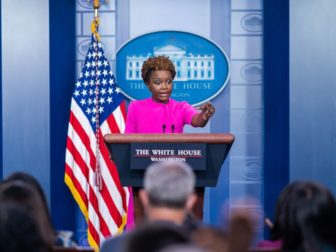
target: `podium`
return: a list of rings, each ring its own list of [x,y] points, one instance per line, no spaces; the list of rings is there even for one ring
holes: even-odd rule
[[[134,203],[137,220],[143,215],[141,205],[137,195],[138,189],[143,186],[143,177],[145,170],[151,162],[170,160],[175,160],[187,162],[194,170],[196,177],[196,190],[198,198],[194,211],[197,218],[202,219],[203,213],[204,188],[216,186],[220,171],[225,159],[227,156],[234,141],[234,137],[232,134],[210,133],[184,133],[180,134],[108,134],[104,136],[104,140],[109,150],[111,159],[117,166],[121,183],[124,186],[132,186],[134,189]]]

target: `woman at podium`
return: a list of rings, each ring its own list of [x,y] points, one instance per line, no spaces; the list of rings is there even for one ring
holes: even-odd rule
[[[214,114],[215,110],[211,103],[206,103],[201,106],[199,111],[186,102],[184,101],[180,102],[170,98],[173,90],[173,83],[176,73],[174,65],[168,57],[162,56],[158,56],[147,59],[142,66],[142,77],[144,82],[152,95],[150,98],[131,102],[128,109],[128,116],[127,116],[125,133],[182,133],[184,125],[189,124],[195,127],[204,127],[207,123],[210,117]]]

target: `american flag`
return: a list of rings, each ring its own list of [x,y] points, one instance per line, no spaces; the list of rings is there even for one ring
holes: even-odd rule
[[[66,154],[65,181],[85,217],[88,224],[88,240],[91,247],[98,248],[104,238],[122,232],[126,222],[127,208],[129,197],[129,189],[121,186],[116,165],[110,160],[108,151],[103,140],[104,135],[110,133],[124,133],[126,110],[122,95],[106,58],[101,44],[93,36],[91,41],[80,76],[75,85],[71,103],[71,108],[67,139]]]

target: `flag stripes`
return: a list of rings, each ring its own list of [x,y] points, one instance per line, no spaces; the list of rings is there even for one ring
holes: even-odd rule
[[[101,45],[93,40],[90,45],[90,47],[79,79],[76,83],[71,103],[71,109],[68,130],[66,153],[65,181],[86,219],[88,224],[88,239],[91,246],[97,248],[105,237],[112,236],[121,232],[126,224],[126,217],[129,197],[130,193],[128,188],[122,187],[119,177],[116,165],[110,160],[108,150],[104,142],[103,135],[113,133],[123,133],[125,128],[126,109],[124,101],[119,89],[116,84],[108,63],[104,55]],[[96,162],[98,162],[101,176],[101,190],[96,184]],[[99,112],[99,128],[95,130],[96,124],[96,116]],[[99,101],[95,94],[97,85],[99,85]],[[97,146],[96,135],[96,130],[98,133],[99,141],[99,146]],[[95,66],[99,66],[97,70]],[[97,84],[97,77],[99,81]]]

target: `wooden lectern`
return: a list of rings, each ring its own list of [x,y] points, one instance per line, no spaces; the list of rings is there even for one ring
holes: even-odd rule
[[[197,218],[202,219],[203,211],[204,187],[212,187],[216,186],[219,174],[223,163],[228,154],[235,137],[231,134],[213,134],[209,133],[197,134],[192,134],[185,133],[181,134],[110,134],[103,136],[106,143],[112,159],[117,164],[120,179],[123,186],[132,186],[134,189],[134,202],[136,222],[143,216],[143,211],[137,193],[139,188],[143,187],[143,175],[148,165],[152,162],[167,160],[178,160],[186,162],[192,167],[196,175],[196,190],[198,197],[197,204],[194,211]]]

